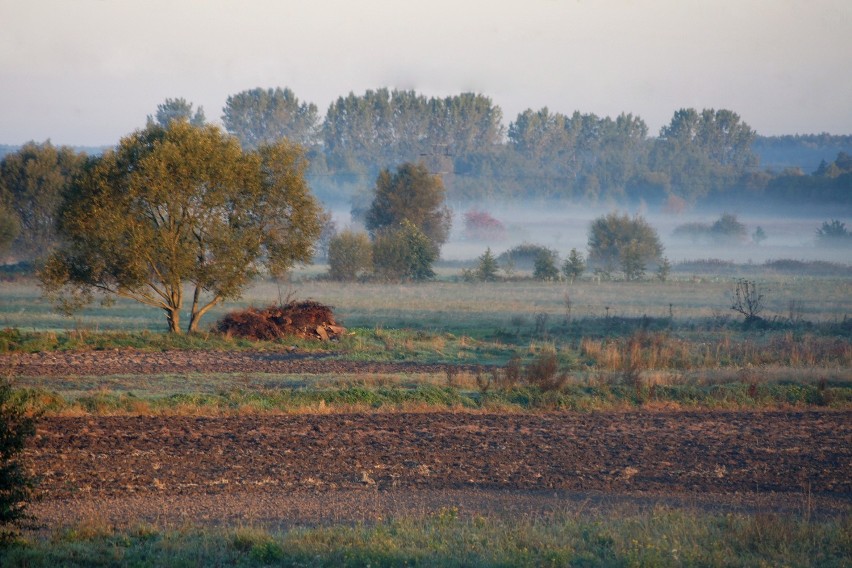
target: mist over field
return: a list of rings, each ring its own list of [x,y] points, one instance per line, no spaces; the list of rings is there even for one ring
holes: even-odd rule
[[[825,246],[818,243],[816,233],[821,224],[837,213],[828,208],[799,215],[796,210],[759,212],[753,211],[738,212],[734,210],[707,206],[680,213],[667,213],[644,206],[592,206],[561,202],[543,204],[512,202],[476,202],[450,204],[453,214],[453,225],[448,242],[441,249],[441,260],[472,263],[489,248],[496,255],[523,243],[536,244],[555,250],[563,260],[573,247],[586,255],[590,225],[594,219],[614,212],[643,216],[657,231],[665,249],[664,253],[673,264],[686,261],[715,259],[738,264],[761,264],[771,260],[788,259],[807,261],[822,261],[847,264],[852,260],[849,248]],[[746,228],[747,234],[737,240],[717,242],[710,238],[693,238],[673,234],[677,227],[691,223],[711,224],[725,213],[734,214]],[[504,224],[506,231],[503,237],[473,238],[465,232],[464,214],[471,211],[485,212]],[[331,208],[337,228],[362,228],[345,206]],[[758,227],[763,229],[767,238],[758,244],[752,238]]]

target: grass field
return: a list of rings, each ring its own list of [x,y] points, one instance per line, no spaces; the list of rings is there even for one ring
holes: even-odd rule
[[[5,566],[271,566],[673,566],[846,566],[852,541],[849,520],[810,521],[770,515],[756,516],[658,508],[641,512],[625,510],[554,515],[550,518],[518,520],[460,516],[457,509],[447,508],[423,518],[400,518],[353,526],[307,527],[282,531],[250,526],[222,529],[164,528],[145,524],[119,531],[94,521],[65,528],[49,540],[21,541],[5,551]]]
[[[566,320],[621,318],[672,319],[681,326],[702,326],[709,322],[719,324],[738,319],[730,308],[735,279],[731,277],[697,276],[663,282],[649,281],[632,283],[583,281],[572,285],[527,280],[492,283],[437,282],[417,284],[336,283],[308,278],[311,273],[295,273],[289,283],[259,282],[245,291],[244,298],[213,310],[201,326],[210,326],[227,311],[251,305],[260,306],[277,303],[289,295],[299,299],[313,299],[333,306],[337,315],[349,327],[379,327],[443,331],[480,337],[501,330],[520,330],[526,334],[535,329],[536,316],[546,313],[548,329]],[[161,331],[165,329],[164,317],[158,310],[120,299],[109,308],[95,304],[75,318],[60,317],[43,298],[35,281],[0,282],[0,327],[13,327],[36,331],[77,329],[96,330],[140,330]],[[766,298],[765,318],[783,321],[791,320],[817,323],[836,323],[852,315],[852,278],[795,278],[767,275],[756,279]]]

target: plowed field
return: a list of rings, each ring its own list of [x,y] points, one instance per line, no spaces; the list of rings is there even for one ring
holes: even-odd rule
[[[44,519],[60,522],[84,513],[118,515],[118,522],[139,515],[160,519],[181,517],[219,522],[233,517],[287,521],[361,518],[356,509],[378,515],[405,510],[401,504],[465,503],[486,492],[489,504],[518,495],[515,505],[552,506],[567,496],[633,496],[745,502],[763,494],[772,506],[799,505],[807,498],[848,511],[852,493],[852,422],[845,412],[710,412],[705,411],[519,415],[444,413],[207,417],[108,417],[46,418],[27,454],[41,478],[45,500],[37,509]]]

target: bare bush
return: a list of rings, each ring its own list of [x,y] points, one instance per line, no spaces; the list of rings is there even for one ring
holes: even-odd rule
[[[526,366],[524,377],[526,382],[532,386],[538,387],[543,391],[551,391],[561,389],[566,383],[568,378],[566,373],[560,372],[557,355],[553,352],[544,352]]]
[[[745,323],[748,325],[763,321],[760,315],[764,308],[764,296],[759,289],[756,282],[745,279],[738,279],[732,294],[732,302],[731,309],[745,316]]]

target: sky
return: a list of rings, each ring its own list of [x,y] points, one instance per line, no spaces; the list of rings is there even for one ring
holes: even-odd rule
[[[411,89],[432,97],[474,91],[488,96],[502,108],[506,127],[525,108],[615,116],[624,111],[642,117],[655,135],[678,108],[728,108],[763,135],[819,133],[852,134],[852,0],[165,0],[0,0],[0,144],[20,144],[30,140],[85,146],[114,145],[123,136],[140,127],[166,98],[182,97],[204,108],[208,121],[219,122],[227,96],[256,87],[290,87],[301,100],[316,103],[322,114],[337,97],[381,87]]]

